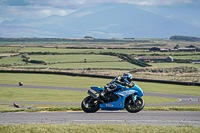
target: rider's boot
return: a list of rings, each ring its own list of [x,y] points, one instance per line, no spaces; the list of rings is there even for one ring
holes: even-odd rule
[[[100,94],[100,96],[104,98],[105,99],[106,98],[106,94],[109,93],[108,89],[107,88],[103,88],[106,90],[103,90]]]
[[[105,98],[106,90],[105,90],[101,92],[100,95],[102,98]]]

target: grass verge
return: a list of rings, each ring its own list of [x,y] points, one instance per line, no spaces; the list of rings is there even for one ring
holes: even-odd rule
[[[124,125],[126,124],[118,125],[109,125],[111,124],[103,125],[87,125],[83,124],[79,125],[73,124],[66,125],[46,124],[23,124],[25,125],[19,124],[21,125],[0,125],[0,132],[3,133],[13,132],[18,133],[24,133],[28,132],[33,133],[39,133],[43,132],[54,133],[59,133],[63,132],[72,133],[85,133],[83,132],[92,133],[129,133],[133,132],[142,133],[149,133],[153,132],[160,133],[170,133],[174,132],[189,133],[193,132],[194,133],[198,133],[200,129],[200,127],[184,126],[165,126],[139,125]]]
[[[200,111],[200,104],[196,104],[198,105],[185,105],[171,106],[145,106],[143,110],[146,111]]]
[[[80,108],[72,108],[74,107],[70,108],[65,107],[59,108],[53,107],[55,108],[51,107],[53,108],[47,108],[33,109],[24,109],[10,110],[0,110],[1,113],[12,112],[31,112],[46,111],[70,111],[68,110],[73,111],[81,111],[83,110],[79,107]]]
[[[11,112],[30,112],[47,111],[82,111],[81,107],[79,106],[75,106],[61,107],[57,106],[59,107],[53,106],[55,107],[50,107],[34,109],[22,109],[18,108],[14,109],[16,108],[10,109],[0,109],[1,114],[2,113]],[[196,105],[187,105],[171,106],[145,106],[143,110],[144,111],[200,111],[200,105],[198,104]]]

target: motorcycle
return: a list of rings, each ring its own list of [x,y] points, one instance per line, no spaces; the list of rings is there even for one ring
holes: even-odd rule
[[[103,93],[105,89],[100,87],[90,87],[94,92],[90,91],[92,90],[88,90],[88,92],[86,92],[90,95],[84,99],[81,104],[82,110],[87,113],[94,113],[100,109],[103,110],[122,110],[126,108],[127,111],[131,113],[136,113],[140,111],[144,108],[145,104],[144,100],[142,98],[143,94],[143,90],[135,83],[132,82],[132,85],[128,88],[124,86],[120,85],[117,85],[117,87],[115,91],[107,94],[103,97],[101,95],[102,91]]]

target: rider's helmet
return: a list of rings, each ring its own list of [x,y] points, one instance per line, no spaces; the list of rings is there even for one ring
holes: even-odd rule
[[[123,77],[126,82],[127,79],[130,83],[132,79],[132,75],[128,73],[124,73],[123,76]]]

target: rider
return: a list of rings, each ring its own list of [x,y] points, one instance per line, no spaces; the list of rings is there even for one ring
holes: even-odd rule
[[[117,89],[117,84],[124,86],[129,86],[129,85],[132,80],[132,75],[128,73],[124,73],[123,76],[124,77],[119,76],[114,79],[109,83],[104,86],[105,92],[104,90],[101,94],[102,97],[105,97],[105,94],[109,92],[112,92]]]

